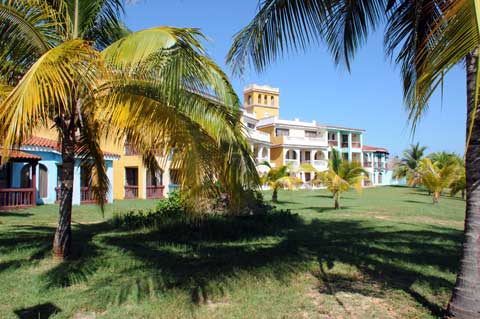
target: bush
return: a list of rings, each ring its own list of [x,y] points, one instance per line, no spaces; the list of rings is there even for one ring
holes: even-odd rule
[[[169,198],[161,200],[155,209],[147,211],[139,210],[134,210],[122,215],[114,214],[112,221],[114,226],[127,229],[146,229],[159,230],[166,237],[182,240],[235,240],[263,235],[274,235],[286,229],[294,227],[302,222],[298,214],[293,214],[288,210],[277,211],[270,206],[263,204],[259,197],[255,196],[256,200],[251,202],[251,207],[243,215],[210,214],[193,213],[185,208],[185,203],[180,194],[174,193]]]

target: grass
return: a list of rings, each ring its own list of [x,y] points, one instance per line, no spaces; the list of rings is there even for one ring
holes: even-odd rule
[[[7,318],[102,318],[318,318],[325,319],[356,318],[440,318],[448,300],[454,281],[460,251],[465,202],[457,198],[442,197],[438,205],[432,206],[430,196],[419,190],[400,187],[366,189],[361,197],[353,193],[345,194],[341,201],[344,208],[338,211],[333,210],[333,201],[326,191],[280,191],[278,208],[287,208],[299,214],[299,218],[289,219],[274,215],[264,227],[256,227],[251,219],[225,220],[221,227],[182,228],[151,230],[142,229],[131,231],[115,229],[106,220],[116,211],[152,207],[154,203],[146,201],[123,201],[107,207],[104,218],[94,206],[76,207],[74,211],[74,243],[77,253],[71,261],[59,262],[52,259],[50,250],[57,213],[55,207],[49,206],[0,214],[0,318]],[[272,194],[265,192],[266,199]]]

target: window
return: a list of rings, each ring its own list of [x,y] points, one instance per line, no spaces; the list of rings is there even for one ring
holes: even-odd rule
[[[305,181],[307,182],[311,181],[311,173],[309,172],[305,172]]]
[[[138,186],[138,168],[136,167],[129,167],[125,168],[125,177],[126,185],[129,186]]]
[[[163,185],[163,171],[159,170],[160,171],[147,170],[147,186],[159,186]]]
[[[32,187],[31,182],[31,165],[28,164],[28,165],[23,166],[21,170],[21,174],[20,187],[23,188],[28,188]]]
[[[40,164],[39,167],[39,194],[40,198],[47,198],[48,196],[48,170],[46,166],[42,164]]]
[[[261,101],[262,95],[258,95],[257,103],[260,104],[261,104]]]
[[[277,128],[276,131],[276,136],[289,136],[289,129],[283,129]]]
[[[11,167],[9,163],[6,164],[0,167],[0,188],[9,188],[10,186],[10,177]]]
[[[268,98],[265,94],[264,99],[264,104],[267,105],[268,103]]]
[[[308,137],[317,137],[318,135],[316,131],[305,131],[305,136]]]
[[[247,127],[253,129],[255,129],[255,124],[251,123],[247,123]]]
[[[252,97],[250,94],[248,97],[248,105],[252,105]]]
[[[334,133],[330,133],[328,134],[329,138],[330,141],[334,141],[336,140],[336,136],[337,134],[333,132]]]
[[[270,102],[271,106],[274,106],[275,104],[275,100],[274,96],[271,96]]]

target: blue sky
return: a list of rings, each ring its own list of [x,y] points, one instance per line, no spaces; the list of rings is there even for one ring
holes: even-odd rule
[[[428,111],[420,123],[413,139],[403,106],[401,82],[399,68],[387,60],[384,53],[382,31],[371,36],[368,42],[357,54],[350,73],[343,68],[334,65],[328,53],[323,45],[311,47],[306,53],[290,55],[278,61],[261,74],[250,71],[242,78],[230,77],[238,95],[242,96],[243,87],[251,83],[266,84],[280,88],[280,113],[282,118],[287,119],[299,118],[308,121],[315,120],[319,123],[362,128],[367,130],[364,138],[365,144],[386,147],[393,155],[400,154],[410,143],[418,141],[427,147],[430,152],[443,150],[452,151],[463,154],[465,137],[465,78],[463,68],[459,67],[450,72],[446,79],[442,102],[439,93],[433,97]],[[211,57],[230,74],[224,62],[234,34],[250,21],[256,11],[258,0],[138,0],[127,7],[127,24],[133,31],[155,26],[168,25],[179,27],[198,27],[209,39],[206,46]]]

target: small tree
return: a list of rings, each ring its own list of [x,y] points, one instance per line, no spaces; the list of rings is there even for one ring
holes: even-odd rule
[[[359,194],[362,190],[362,182],[368,173],[362,168],[360,163],[345,161],[340,156],[339,152],[334,149],[332,151],[332,157],[329,162],[329,170],[319,173],[317,177],[314,181],[314,183],[323,185],[333,194],[334,202],[334,209],[340,209],[340,199],[341,193],[346,192],[351,188],[355,188]]]
[[[290,170],[289,166],[284,165],[277,168],[271,168],[270,163],[262,163],[270,168],[269,172],[261,177],[261,181],[263,185],[267,185],[273,190],[272,197],[272,202],[278,202],[278,190],[283,188],[292,189],[297,185],[301,183],[301,181],[298,177],[290,176]]]
[[[423,158],[420,162],[418,169],[416,170],[421,177],[422,184],[433,194],[433,204],[437,204],[439,200],[440,193],[452,183],[456,176],[457,170],[457,166],[452,164],[439,169],[438,163],[434,163],[428,158]]]
[[[449,186],[450,190],[450,195],[453,196],[459,193],[460,191],[462,199],[465,199],[466,185],[466,180],[465,167],[463,166],[459,166],[457,170],[457,174],[456,176],[450,184]]]

